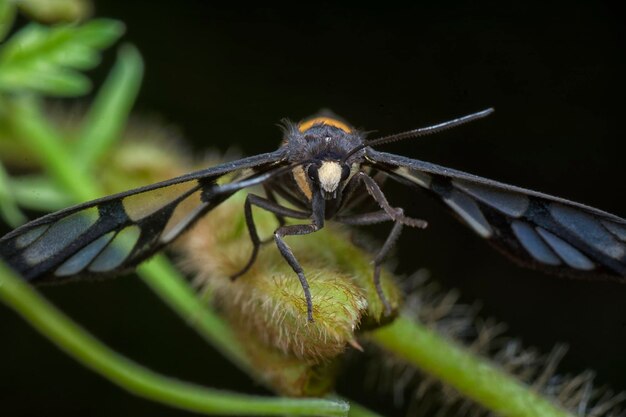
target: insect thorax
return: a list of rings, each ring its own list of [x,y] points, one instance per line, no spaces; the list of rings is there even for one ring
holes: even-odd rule
[[[342,182],[346,179],[343,172],[346,166],[352,167],[359,164],[360,156],[351,157],[347,164],[343,161],[346,155],[352,150],[363,143],[361,134],[343,122],[332,118],[324,117],[317,117],[296,125],[288,124],[285,130],[285,135],[282,146],[286,148],[289,162],[295,163],[304,162],[302,166],[298,166],[292,171],[294,180],[299,190],[307,199],[311,200],[313,186],[311,177],[308,173],[309,166],[316,165],[318,177],[317,184],[331,199],[342,186]]]

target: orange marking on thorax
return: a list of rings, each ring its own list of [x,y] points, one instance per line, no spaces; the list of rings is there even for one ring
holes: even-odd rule
[[[305,132],[313,126],[318,124],[322,124],[335,127],[340,129],[347,133],[352,133],[352,128],[343,122],[329,117],[316,117],[305,121],[299,124],[298,128],[300,132]]]
[[[312,191],[310,187],[308,182],[307,177],[302,166],[298,166],[292,170],[294,178],[299,188],[308,200],[311,201],[312,197]]]

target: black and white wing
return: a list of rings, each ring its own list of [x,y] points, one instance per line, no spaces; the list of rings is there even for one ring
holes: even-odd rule
[[[541,193],[501,183],[463,172],[421,161],[368,149],[366,156],[367,164],[386,172],[393,178],[401,182],[428,190],[439,198],[457,214],[460,219],[477,233],[503,251],[526,265],[562,275],[589,277],[603,276],[626,281],[626,220],[594,208]]]
[[[50,214],[21,226],[0,239],[0,257],[27,280],[35,282],[50,282],[78,278],[88,278],[118,274],[132,268],[171,242],[203,215],[214,208],[240,189],[264,181],[275,168],[283,164],[283,151],[274,152],[243,159],[192,173],[166,181],[95,200]],[[225,185],[217,185],[216,181],[224,175],[250,168],[256,169],[244,179]]]

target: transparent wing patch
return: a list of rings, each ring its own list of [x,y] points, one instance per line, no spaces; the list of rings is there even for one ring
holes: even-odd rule
[[[421,161],[374,151],[369,156],[373,166],[388,173],[397,180],[428,190],[439,198],[468,226],[499,249],[525,264],[560,274],[580,276],[595,276],[626,277],[626,220],[594,208],[549,195],[497,182],[470,174]]]
[[[114,275],[134,267],[174,240],[203,215],[245,186],[254,185],[256,177],[261,181],[266,177],[250,174],[240,188],[236,182],[224,187],[216,184],[216,180],[225,174],[234,171],[276,162],[282,155],[277,152],[244,159],[155,184],[100,199],[63,210],[43,217],[18,228],[0,239],[0,257],[29,281],[55,281],[72,278],[89,278],[93,276]]]

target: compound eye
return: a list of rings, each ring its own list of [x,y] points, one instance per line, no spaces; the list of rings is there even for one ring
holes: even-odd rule
[[[350,168],[348,165],[344,165],[342,166],[341,181],[345,181],[348,177],[350,173]]]
[[[317,181],[318,177],[318,168],[317,166],[312,164],[307,168],[307,174],[310,179],[314,181]]]

